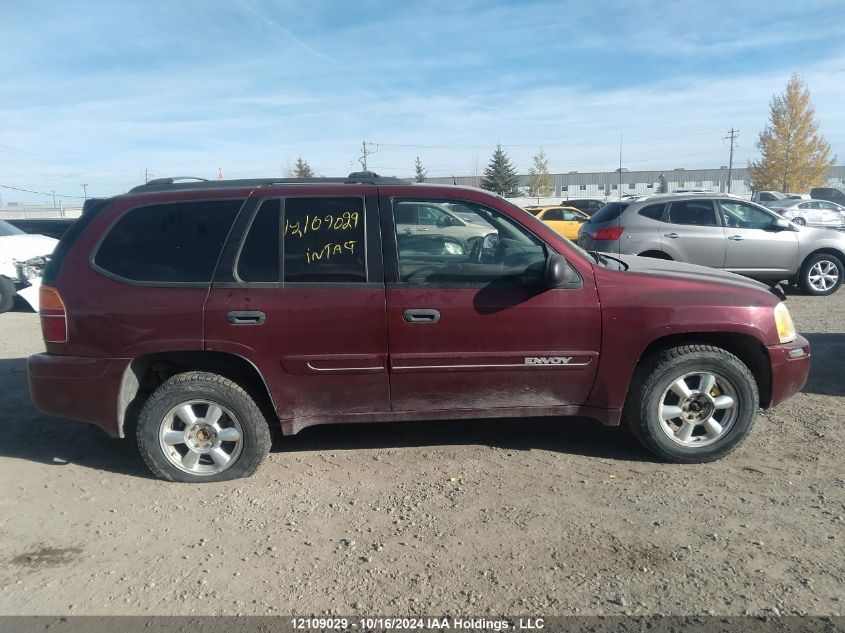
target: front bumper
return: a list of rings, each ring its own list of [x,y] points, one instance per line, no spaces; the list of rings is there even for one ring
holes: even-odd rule
[[[767,347],[768,354],[770,359],[772,376],[771,395],[768,406],[772,407],[779,404],[802,389],[807,380],[810,368],[810,350],[809,343],[804,337],[798,336],[795,341],[789,343]]]
[[[28,357],[28,377],[30,397],[35,407],[44,414],[89,422],[100,427],[111,436],[118,437],[122,434],[118,404],[124,374],[131,359],[116,359],[64,356],[41,353]]]

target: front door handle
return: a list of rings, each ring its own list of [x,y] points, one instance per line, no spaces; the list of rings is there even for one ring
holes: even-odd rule
[[[266,319],[266,313],[259,311],[232,311],[227,314],[227,322],[232,325],[260,325],[264,323]]]
[[[663,235],[665,236],[663,237],[672,238],[677,238],[681,237],[681,234],[675,232],[671,232]]]
[[[413,323],[437,323],[440,319],[440,312],[435,309],[406,309],[403,314],[403,318],[406,322]]]
[[[728,240],[735,241],[742,241],[744,238],[742,236],[738,235],[728,236]]]

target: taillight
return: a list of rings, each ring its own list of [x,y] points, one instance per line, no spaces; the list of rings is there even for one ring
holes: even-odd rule
[[[66,307],[57,290],[51,287],[42,285],[39,291],[39,309],[43,338],[46,343],[65,343],[68,339]]]
[[[619,240],[624,230],[624,227],[618,226],[603,228],[592,233],[591,237],[595,240],[607,240],[614,241]]]

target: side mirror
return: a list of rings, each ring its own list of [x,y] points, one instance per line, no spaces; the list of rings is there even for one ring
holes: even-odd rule
[[[547,288],[556,288],[565,287],[572,279],[573,273],[572,269],[564,257],[556,253],[551,253],[547,258],[544,275],[544,283]]]
[[[788,220],[781,218],[776,218],[772,220],[772,229],[776,231],[783,230],[787,230],[791,229],[791,224]]]

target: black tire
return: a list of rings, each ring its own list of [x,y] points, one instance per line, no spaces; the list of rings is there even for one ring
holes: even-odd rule
[[[675,463],[704,463],[714,461],[728,455],[740,444],[752,429],[760,405],[757,384],[748,367],[734,355],[718,347],[697,344],[670,348],[644,359],[636,369],[624,410],[622,422],[645,448],[662,460]],[[688,441],[703,442],[701,446],[683,445],[676,439],[672,439],[664,428],[668,426],[660,417],[662,398],[668,397],[669,387],[680,379],[695,372],[712,373],[720,379],[711,390],[728,387],[733,391],[732,399],[736,408],[735,412],[724,411],[734,417],[725,426],[721,435],[713,439],[703,438],[704,425],[694,427],[701,433]],[[729,390],[723,390],[718,397],[729,394]],[[694,382],[695,375],[685,379]],[[720,421],[725,422],[727,418],[723,416]]]
[[[845,276],[845,266],[838,257],[825,253],[818,253],[807,258],[802,265],[798,280],[801,288],[805,293],[815,296],[826,296],[835,293],[840,287]],[[836,274],[836,279],[829,287],[821,288],[819,278],[813,274],[822,271],[831,271],[830,274]],[[832,271],[835,266],[835,273]]]
[[[16,295],[16,290],[13,282],[6,277],[0,276],[0,314],[10,311],[14,304],[14,299]]]
[[[806,220],[802,217],[797,217],[792,220],[792,222],[800,226],[806,226]]]
[[[153,475],[162,480],[190,483],[223,481],[253,475],[271,448],[271,436],[267,421],[251,396],[236,383],[220,375],[204,372],[191,372],[176,375],[164,382],[148,399],[139,414],[136,433],[137,442],[140,453]],[[199,402],[209,402],[219,406],[224,411],[222,420],[239,426],[240,439],[239,449],[231,464],[220,472],[200,474],[185,471],[176,466],[166,454],[160,439],[160,432],[175,408],[191,401],[198,403],[190,406],[205,406]],[[209,456],[200,458],[201,464],[205,462],[214,467],[214,460]],[[189,451],[187,443],[180,443],[185,452]],[[226,446],[238,446],[237,442],[228,442]],[[229,414],[233,416],[236,422],[232,423]]]

